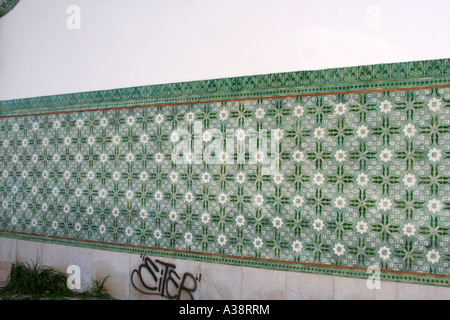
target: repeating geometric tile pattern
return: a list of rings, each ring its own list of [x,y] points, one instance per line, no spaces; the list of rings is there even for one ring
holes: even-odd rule
[[[5,231],[192,252],[356,268],[379,267],[384,270],[449,276],[450,249],[450,88],[430,89],[298,96],[123,109],[114,109],[0,118],[0,229]],[[180,129],[199,143],[204,156],[214,143],[225,144],[218,137],[232,134],[233,147],[217,157],[217,163],[209,163],[202,158],[182,163],[175,161],[172,150],[180,141]],[[279,143],[273,148],[262,135],[257,135],[257,148],[252,152],[250,139],[253,132],[267,132],[266,137],[279,137]],[[265,161],[269,158],[276,162],[278,170],[268,171]],[[202,130],[199,136],[195,126],[200,124]]]

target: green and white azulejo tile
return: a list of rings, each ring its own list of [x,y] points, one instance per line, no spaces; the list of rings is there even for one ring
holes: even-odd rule
[[[265,268],[366,278],[368,268],[380,268],[382,279],[449,286],[450,176],[450,83],[449,59],[254,76],[130,88],[4,101],[0,102],[0,236],[104,249]]]

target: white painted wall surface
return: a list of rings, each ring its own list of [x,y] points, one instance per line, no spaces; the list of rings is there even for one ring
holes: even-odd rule
[[[304,0],[121,0],[21,0],[13,10],[0,20],[0,100],[144,85],[270,73],[319,69],[372,64],[446,58],[450,58],[450,0],[347,0],[343,1],[327,0],[308,1]],[[79,7],[79,24],[73,22],[75,11],[66,10],[72,6]]]

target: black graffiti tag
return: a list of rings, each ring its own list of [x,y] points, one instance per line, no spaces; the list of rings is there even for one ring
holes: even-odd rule
[[[180,299],[195,300],[192,294],[197,288],[197,280],[201,280],[201,275],[196,277],[189,273],[184,273],[181,277],[175,270],[176,266],[174,264],[166,263],[160,260],[156,259],[154,261],[145,255],[141,255],[143,263],[136,269],[131,272],[131,283],[136,290],[144,294],[153,295],[159,295],[171,299]]]

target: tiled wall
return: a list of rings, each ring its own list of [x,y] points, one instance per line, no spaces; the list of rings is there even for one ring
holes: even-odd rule
[[[2,236],[75,246],[82,255],[92,249],[112,250],[154,256],[276,270],[285,277],[290,276],[286,271],[297,271],[331,276],[335,285],[335,275],[366,279],[368,268],[381,269],[381,279],[446,286],[450,284],[449,264],[450,154],[450,91],[447,60],[432,61],[216,80],[207,83],[178,84],[8,101],[1,102],[0,129],[0,230]],[[265,80],[267,88],[255,88]]]

